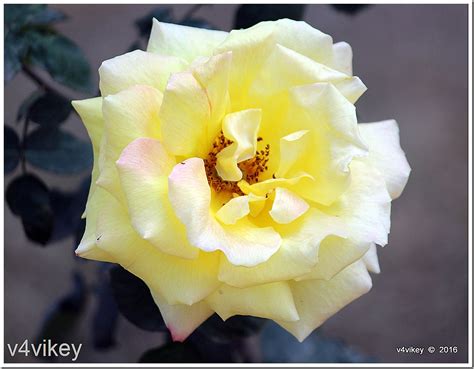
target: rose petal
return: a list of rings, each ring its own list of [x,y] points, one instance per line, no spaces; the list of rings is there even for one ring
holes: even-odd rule
[[[360,134],[369,147],[369,154],[366,160],[377,169],[383,176],[392,199],[395,199],[400,196],[408,180],[411,169],[404,153],[400,146],[399,129],[396,120],[387,120],[382,122],[359,124]]]
[[[352,61],[353,55],[351,46],[345,42],[339,42],[334,44],[333,45],[333,58],[332,67],[337,70],[349,76],[352,76]]]
[[[97,184],[107,190],[120,201],[124,201],[123,192],[121,188],[115,163],[124,148],[131,142],[137,138],[142,137],[160,138],[160,123],[158,117],[158,112],[161,102],[162,96],[161,92],[152,87],[146,86],[134,86],[117,94],[108,96],[104,98],[103,109],[103,114],[105,122],[105,127],[102,145],[104,150],[101,149],[99,158],[100,172],[97,182]]]
[[[193,331],[213,314],[213,312],[205,301],[198,302],[192,305],[177,304],[173,305],[168,304],[164,298],[160,294],[155,291],[151,291],[151,293],[155,302],[159,308],[164,321],[171,334],[173,341],[183,342]]]
[[[371,279],[367,271],[363,262],[358,261],[345,269],[329,281],[319,280],[310,280],[298,282],[290,282],[291,289],[295,300],[300,320],[293,322],[276,321],[277,323],[296,337],[301,342],[315,329],[320,326],[323,322],[345,306],[370,290],[372,285]]]
[[[151,33],[147,48],[147,51],[163,55],[168,55],[178,57],[190,62],[200,56],[210,56],[217,45],[221,43],[227,36],[227,32],[203,29],[161,22],[153,18],[153,24]]]
[[[289,280],[310,272],[318,261],[318,252],[321,243],[328,235],[335,235],[346,238],[346,226],[339,218],[328,215],[312,207],[300,218],[292,223],[278,226],[278,230],[283,239],[280,249],[266,262],[253,267],[245,267],[232,265],[225,257],[221,259],[219,271],[219,280],[235,287],[243,287],[284,280]]]
[[[191,244],[205,251],[222,250],[232,264],[238,265],[253,266],[265,261],[278,250],[281,242],[280,236],[270,227],[257,227],[244,218],[234,225],[221,225],[210,213],[211,192],[207,180],[203,160],[196,158],[191,158],[175,166],[169,177],[169,198],[177,216],[186,227],[188,238]]]
[[[156,291],[163,296],[168,304],[182,304],[191,305],[197,303],[214,291],[221,284],[217,279],[217,274],[219,259],[219,255],[215,253],[200,252],[199,257],[193,260],[172,256],[161,252],[151,244],[140,237],[132,227],[126,210],[114,197],[104,190],[97,188],[96,192],[102,192],[105,200],[98,212],[96,234],[97,246],[109,254],[120,264],[129,271],[143,280],[152,291]]]
[[[103,96],[114,94],[131,87],[135,85],[149,85],[163,92],[170,75],[183,70],[188,66],[186,62],[178,58],[170,56],[159,55],[139,50],[136,50],[104,61],[99,69],[100,85],[100,89]]]
[[[224,320],[235,315],[247,315],[271,319],[282,320],[291,322],[299,319],[298,315],[290,288],[286,282],[276,282],[258,286],[243,288],[236,288],[223,284],[212,294],[206,298],[206,301],[213,310]]]
[[[140,236],[149,241],[161,251],[168,254],[186,258],[196,258],[199,252],[197,248],[191,246],[187,240],[185,228],[175,216],[168,198],[168,176],[176,162],[175,158],[169,155],[158,140],[146,138],[138,138],[127,146],[123,151],[117,163],[121,183],[126,197],[132,224]]]
[[[249,109],[226,115],[222,124],[223,133],[225,137],[233,141],[233,143],[222,150],[217,154],[217,160],[216,169],[218,174],[223,180],[230,181],[239,181],[242,177],[242,173],[237,164],[241,162],[249,159],[255,156],[257,145],[257,139],[261,117],[261,110],[257,109]]]
[[[289,190],[284,188],[279,187],[275,189],[275,196],[272,208],[269,213],[272,218],[276,222],[280,224],[286,224],[290,223],[305,213],[309,208],[308,203],[302,199],[297,195]]]
[[[369,248],[365,255],[363,257],[363,261],[365,264],[369,272],[377,274],[381,273],[380,272],[380,268],[377,255],[376,245],[372,243]]]

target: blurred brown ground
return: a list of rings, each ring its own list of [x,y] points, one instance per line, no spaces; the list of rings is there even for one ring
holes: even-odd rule
[[[308,5],[303,20],[333,36],[334,41],[348,41],[354,49],[354,71],[369,88],[357,104],[359,119],[365,122],[396,118],[400,126],[402,144],[412,167],[411,177],[402,197],[392,204],[392,228],[389,245],[379,252],[382,274],[374,276],[374,286],[371,292],[343,310],[324,325],[324,332],[328,335],[341,338],[363,352],[374,356],[381,362],[461,362],[467,360],[467,226],[468,197],[467,193],[468,107],[467,5],[374,5],[353,17],[337,12],[327,5]],[[74,266],[71,240],[53,244],[44,249],[31,244],[26,240],[20,222],[5,207],[5,343],[21,343],[26,338],[33,339],[48,306],[69,288],[71,271]],[[132,21],[148,12],[155,5],[53,5],[69,15],[70,19],[57,27],[81,46],[96,71],[102,61],[123,53],[137,37]],[[97,352],[90,346],[90,314],[83,322],[77,339],[85,345],[78,360],[86,362],[135,362],[143,351],[156,345],[161,340],[160,335],[139,330],[123,319],[119,322],[117,348],[106,352]],[[17,108],[34,86],[23,77],[19,76],[5,88],[5,123],[12,124]],[[201,8],[197,14],[224,30],[231,28],[236,5],[214,5]],[[82,177],[66,178],[42,174],[51,186],[70,189],[79,183]],[[426,348],[431,345],[459,346],[458,354],[426,354]],[[425,346],[425,355],[397,354],[396,346]],[[83,137],[87,136],[75,116],[66,126]],[[190,5],[173,5],[176,14],[184,14]],[[80,264],[92,274],[96,266]],[[5,349],[5,359],[9,360],[8,353]]]

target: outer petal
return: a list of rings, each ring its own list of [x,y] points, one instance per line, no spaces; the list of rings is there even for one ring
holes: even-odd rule
[[[351,172],[351,185],[343,195],[330,207],[325,210],[329,213],[335,215],[341,218],[346,224],[351,240],[358,244],[361,243],[376,243],[382,246],[388,243],[388,234],[390,230],[390,219],[391,199],[382,176],[376,169],[361,161],[355,160],[350,164]]]
[[[223,320],[235,315],[247,315],[277,320],[281,320],[293,322],[299,319],[298,315],[290,288],[286,282],[276,282],[263,285],[246,288],[237,288],[225,285],[221,285],[215,292],[206,298],[206,301],[210,306]]]
[[[157,293],[152,291],[152,295],[156,304],[157,304],[159,308],[164,321],[171,334],[173,341],[183,342],[193,331],[209,317],[213,314],[213,312],[205,301],[198,302],[192,305],[186,305],[180,304],[172,305],[168,304],[164,298]]]
[[[124,148],[132,141],[137,138],[142,137],[160,138],[160,123],[158,117],[158,111],[161,103],[162,95],[160,91],[148,86],[134,86],[115,95],[109,95],[104,99],[103,112],[105,123],[105,129],[103,147],[105,148],[100,153],[99,163],[101,167],[97,184],[106,189],[120,200],[123,201],[123,193],[121,188],[115,163]]]
[[[165,254],[139,236],[132,227],[125,209],[114,197],[98,187],[96,192],[102,192],[105,200],[98,212],[96,234],[97,246],[108,253],[122,266],[143,280],[153,292],[162,295],[168,304],[180,304],[191,305],[197,303],[214,291],[220,284],[217,279],[217,272],[219,257],[218,253],[209,253],[201,252],[198,258],[193,260],[185,259]]]
[[[186,226],[188,238],[193,245],[205,251],[222,250],[232,264],[238,265],[253,266],[265,261],[278,250],[281,242],[280,236],[270,227],[257,227],[244,219],[233,225],[221,226],[210,212],[211,192],[207,180],[203,160],[196,158],[191,158],[175,166],[169,177],[169,198],[177,216]]]
[[[91,183],[88,198],[89,201],[95,189],[95,183],[99,174],[99,160],[100,144],[102,139],[104,128],[104,122],[102,114],[102,98],[100,97],[77,101],[71,101],[74,108],[78,113],[86,128],[92,143],[94,159],[93,168],[91,178]]]
[[[216,46],[220,44],[227,36],[227,32],[218,31],[196,28],[160,22],[153,18],[153,26],[148,44],[147,51],[163,55],[168,55],[182,58],[188,62],[190,62],[200,56],[210,56]]]
[[[322,279],[329,280],[346,267],[351,264],[362,258],[369,249],[369,243],[356,243],[350,240],[332,236],[333,237],[327,237],[321,244],[318,255],[318,262],[309,273],[295,279],[297,280],[316,279]]]
[[[281,45],[276,45],[272,52],[266,60],[253,82],[250,91],[251,99],[260,98],[270,98],[279,93],[285,91],[294,86],[325,82],[333,84],[340,92],[344,96],[352,103],[356,102],[359,97],[366,91],[366,87],[358,77],[349,76],[325,65],[318,63],[307,57]],[[278,74],[278,78],[274,77]]]
[[[199,252],[197,248],[191,246],[187,240],[185,228],[175,216],[168,198],[168,175],[177,161],[167,153],[159,141],[147,138],[138,138],[127,146],[122,153],[117,163],[120,179],[126,196],[132,223],[137,232],[145,239],[149,241],[163,252],[173,255],[186,258],[196,258]]]
[[[338,42],[333,45],[333,58],[332,67],[337,70],[349,76],[352,76],[352,61],[353,55],[351,46],[345,42]]]
[[[100,89],[103,96],[117,93],[135,85],[149,85],[163,91],[170,75],[185,69],[188,64],[181,59],[170,56],[158,55],[138,50],[131,52],[121,55],[103,62],[99,69],[100,85]]]
[[[403,190],[408,180],[411,169],[407,161],[405,154],[400,146],[399,135],[399,129],[396,120],[388,120],[375,123],[359,124],[360,134],[369,147],[369,155],[365,160],[379,170],[385,180],[387,187],[392,199],[399,197]]]
[[[330,216],[313,208],[294,222],[287,225],[279,225],[278,230],[284,239],[279,250],[266,262],[250,268],[232,265],[225,257],[221,259],[219,274],[219,280],[235,287],[246,287],[266,283],[292,279],[310,272],[318,261],[318,252],[320,244],[328,235],[336,235],[342,237],[347,236],[344,223],[339,218]]]
[[[249,109],[229,114],[225,117],[222,126],[223,132],[225,137],[233,141],[233,143],[222,150],[217,154],[217,160],[216,169],[220,177],[227,181],[239,181],[242,177],[242,173],[237,164],[255,156],[257,145],[257,137],[261,119],[261,110],[257,109]]]
[[[371,244],[370,247],[366,253],[363,257],[363,260],[369,272],[375,273],[376,274],[380,273],[380,268],[378,260],[376,246],[375,244]]]
[[[301,342],[315,329],[320,326],[323,322],[345,306],[370,290],[372,285],[371,279],[363,262],[359,261],[346,268],[329,281],[317,280],[312,280],[290,283],[293,295],[296,302],[300,321],[292,322],[277,321],[277,323],[291,333]]]

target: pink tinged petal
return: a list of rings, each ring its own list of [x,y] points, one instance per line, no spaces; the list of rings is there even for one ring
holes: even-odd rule
[[[274,221],[280,224],[286,224],[290,223],[305,213],[309,208],[309,204],[297,195],[289,190],[284,188],[278,187],[275,191],[275,196],[272,207],[269,213]]]
[[[184,156],[205,156],[210,148],[205,145],[207,141],[206,137],[207,127],[211,113],[208,98],[205,91],[190,71],[171,75],[163,96],[163,102],[159,114],[161,125],[164,146],[166,147],[167,151],[175,155]]]
[[[117,163],[121,183],[126,197],[132,224],[140,236],[149,241],[162,252],[181,257],[193,259],[198,256],[199,250],[191,246],[187,240],[185,228],[175,216],[168,198],[168,176],[176,162],[175,158],[169,155],[158,140],[147,138],[138,138],[127,146],[123,151]]]
[[[377,274],[381,273],[380,272],[380,268],[378,259],[377,254],[376,246],[375,244],[371,244],[368,250],[365,254],[362,259],[366,266],[369,272]]]
[[[220,177],[227,181],[239,181],[242,177],[242,173],[237,164],[241,162],[249,159],[255,156],[257,145],[257,139],[262,113],[260,109],[250,109],[233,113],[226,115],[222,124],[223,133],[225,137],[233,141],[233,143],[222,150],[217,154],[217,160],[216,169]]]
[[[345,269],[329,281],[319,280],[310,280],[290,283],[291,288],[297,308],[300,320],[293,322],[277,321],[277,323],[296,337],[301,342],[314,330],[330,317],[354,300],[366,293],[371,289],[372,284],[371,279],[363,262],[358,261]]]
[[[210,211],[211,191],[207,181],[203,160],[196,158],[191,158],[180,163],[175,166],[169,177],[169,197],[175,213],[187,229],[187,236],[191,244],[205,251],[221,250],[232,264],[238,265],[253,266],[268,260],[280,247],[281,239],[278,233],[272,227],[257,227],[247,220],[243,218],[234,225],[221,225]]]
[[[107,190],[120,201],[124,201],[124,196],[121,188],[117,170],[115,163],[123,150],[128,144],[137,138],[142,137],[160,138],[160,122],[158,116],[158,112],[162,98],[161,92],[149,86],[134,86],[117,94],[108,96],[104,98],[103,109],[105,124],[104,136],[102,141],[99,160],[100,172],[97,182],[97,184]]]
[[[333,58],[332,67],[337,70],[349,76],[352,76],[352,61],[353,55],[351,46],[345,42],[338,42],[333,45]]]
[[[325,82],[332,84],[342,95],[352,103],[355,103],[361,95],[365,92],[367,88],[358,77],[349,76],[325,65],[317,62],[282,45],[276,45],[272,52],[266,60],[251,86],[249,94],[253,98],[270,98],[282,92],[288,91],[291,87],[311,84]],[[278,74],[278,78],[273,77]]]
[[[232,265],[226,258],[221,258],[219,273],[219,280],[229,285],[242,288],[266,283],[293,279],[310,272],[317,265],[320,246],[329,235],[336,235],[343,238],[347,236],[345,224],[338,218],[324,213],[311,207],[301,218],[289,224],[278,226],[278,230],[283,239],[280,249],[266,262],[250,268]]]
[[[223,284],[212,294],[206,298],[206,302],[224,321],[235,315],[247,315],[277,320],[292,322],[299,319],[291,291],[289,285],[285,282],[276,282],[258,286],[243,288],[236,288]]]
[[[163,55],[169,55],[182,58],[188,62],[190,62],[200,56],[208,56],[212,55],[214,48],[222,42],[228,36],[227,32],[203,29],[161,22],[153,18],[153,26],[148,44],[147,51]]]
[[[155,291],[151,291],[154,300],[159,308],[164,321],[171,334],[173,341],[183,342],[191,333],[213,314],[213,312],[205,301],[198,302],[192,305],[177,304],[173,305],[168,304],[164,298],[160,294]]]
[[[399,129],[396,120],[387,120],[382,122],[359,124],[360,134],[369,147],[369,154],[366,160],[372,165],[379,170],[385,181],[389,192],[392,198],[395,199],[400,196],[408,180],[411,169],[404,153],[400,146]]]
[[[112,256],[116,262],[144,281],[151,290],[162,295],[168,304],[179,304],[192,305],[200,301],[214,291],[221,284],[217,279],[219,257],[218,253],[209,253],[201,252],[197,258],[192,260],[173,256],[161,252],[154,246],[140,237],[132,227],[125,207],[115,199],[112,195],[98,187],[96,192],[103,192],[104,200],[98,212],[96,231],[96,242],[98,247]]]
[[[103,96],[114,94],[131,87],[135,85],[149,85],[163,92],[168,79],[171,74],[182,71],[187,67],[187,63],[181,59],[170,56],[158,55],[138,50],[121,55],[103,62],[99,69],[100,85],[100,89]]]

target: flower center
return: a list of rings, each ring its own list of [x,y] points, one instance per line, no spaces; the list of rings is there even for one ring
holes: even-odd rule
[[[238,195],[244,195],[237,182],[233,181],[224,181],[218,174],[216,168],[217,158],[217,154],[226,147],[232,144],[234,142],[226,138],[221,131],[214,141],[212,148],[208,155],[204,161],[207,178],[209,185],[218,193],[223,191],[237,194]],[[242,172],[242,180],[246,180],[250,185],[259,181],[259,175],[266,171],[268,169],[267,165],[269,158],[270,150],[270,146],[268,143],[263,149],[257,150],[255,156],[247,160],[238,163],[238,167]],[[259,142],[263,141],[262,137],[258,137],[257,140]]]

